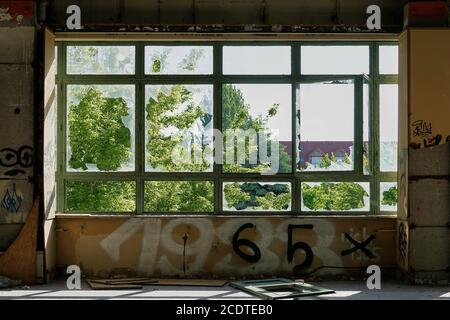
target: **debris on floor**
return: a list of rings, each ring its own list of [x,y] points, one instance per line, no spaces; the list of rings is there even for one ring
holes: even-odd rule
[[[236,288],[253,295],[263,299],[267,299],[271,300],[278,299],[296,298],[301,297],[322,295],[335,293],[335,291],[306,283],[302,280],[297,280],[293,281],[285,278],[275,278],[277,279],[255,280],[239,281],[230,283],[230,287]]]
[[[0,289],[3,289],[10,288],[18,286],[22,283],[20,280],[16,280],[12,279],[2,276],[0,276]]]
[[[196,279],[156,279],[155,278],[156,282],[151,284],[151,285],[174,286],[192,286],[213,287],[222,287],[224,286],[229,282],[225,280],[218,280]]]
[[[93,290],[104,290],[127,289],[142,289],[142,285],[150,285],[173,286],[191,286],[214,287],[221,287],[227,284],[229,282],[225,280],[215,280],[193,279],[165,279],[143,278],[118,278],[114,279],[92,279],[86,280]]]
[[[92,289],[95,290],[121,290],[134,289],[138,289],[138,290],[142,289],[142,285],[136,284],[107,284],[96,282],[91,280],[87,280],[87,282]]]
[[[91,279],[87,281],[91,288],[95,290],[110,290],[131,289],[142,289],[142,285],[153,284],[155,280],[148,278],[118,278],[116,279]]]

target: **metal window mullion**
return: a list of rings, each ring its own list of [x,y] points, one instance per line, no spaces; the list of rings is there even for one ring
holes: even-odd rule
[[[135,179],[136,183],[136,214],[138,215],[143,214],[145,205],[144,203],[145,183],[143,177],[145,170],[145,87],[143,81],[139,80],[144,76],[145,61],[144,46],[141,42],[135,45],[135,74],[136,78],[135,83],[136,94],[135,109],[135,139],[136,143],[135,148],[135,169],[136,175]]]
[[[222,64],[223,56],[223,46],[220,42],[213,45],[213,67],[214,83],[213,87],[214,93],[213,112],[214,128],[222,132],[222,89],[223,81],[222,83],[223,63]],[[217,163],[213,160],[214,182],[214,207],[213,214],[219,214],[223,212],[222,179],[222,169],[223,167],[221,163]],[[221,149],[220,152],[223,152],[223,138],[219,145]],[[217,141],[214,141],[214,147],[217,147]]]
[[[301,51],[299,43],[293,43],[291,46],[291,84],[292,96],[291,125],[292,135],[291,148],[292,174],[291,193],[291,208],[292,214],[301,214],[301,188],[300,181],[295,174],[297,170],[297,161],[298,163],[297,154],[298,151],[297,146],[297,124],[297,117],[296,117],[298,105],[297,103],[299,98],[297,95],[298,93],[297,87],[298,85],[295,80],[295,79],[300,76],[301,65],[300,58]]]
[[[359,175],[363,175],[363,126],[364,121],[363,116],[363,106],[364,102],[363,97],[363,77],[356,77],[354,85],[354,138],[354,171]]]
[[[371,56],[371,72],[373,76],[372,95],[372,130],[371,135],[373,142],[373,147],[372,158],[373,163],[371,199],[371,211],[374,215],[378,215],[380,212],[380,196],[379,192],[380,188],[379,180],[380,166],[380,121],[379,114],[380,116],[379,77],[379,45],[375,43],[372,45]]]

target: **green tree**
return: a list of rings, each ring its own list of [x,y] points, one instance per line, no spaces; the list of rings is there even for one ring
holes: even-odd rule
[[[185,135],[167,135],[163,134],[163,129],[170,127],[174,127],[179,131],[189,135],[189,129],[196,122],[206,115],[202,110],[201,106],[194,102],[192,93],[183,85],[175,85],[171,87],[169,95],[165,93],[161,90],[159,90],[156,98],[151,97],[146,105],[147,117],[147,135],[148,141],[146,146],[147,152],[147,162],[152,168],[156,168],[168,171],[204,171],[209,168],[210,164],[204,158],[202,164],[192,163],[175,163],[173,160],[173,150],[185,139]],[[205,147],[196,142],[193,135],[191,133],[191,145],[192,149],[201,149],[204,153]],[[187,107],[184,111],[180,112],[180,107],[187,103]],[[181,151],[186,152],[183,148]]]
[[[244,210],[248,208],[256,209],[260,208],[264,210],[288,210],[291,200],[291,192],[289,186],[286,184],[262,184],[254,182],[240,183],[234,182],[236,183],[225,184],[224,191],[225,199],[229,208],[233,207],[237,210]]]
[[[135,210],[135,184],[132,182],[116,182],[112,181],[96,182],[72,181],[68,181],[66,188],[66,198],[68,211],[89,212],[129,212]]]
[[[69,138],[71,150],[71,155],[69,160],[69,164],[72,168],[86,170],[88,169],[88,164],[95,164],[100,171],[113,171],[118,169],[130,159],[131,135],[130,131],[123,122],[122,118],[129,115],[126,101],[122,98],[106,98],[101,91],[91,87],[81,94],[82,98],[78,104],[71,104],[69,107],[68,122],[69,128]]]
[[[209,182],[166,181],[162,182],[146,182],[144,200],[146,212],[174,212],[178,211],[185,212],[212,212],[214,207],[213,192],[213,183]]]
[[[234,86],[230,84],[223,85],[222,126],[224,133],[224,140],[227,141],[227,134],[226,130],[231,129],[239,129],[246,130],[253,129],[256,133],[261,132],[266,133],[268,128],[267,125],[268,121],[278,113],[279,104],[275,103],[271,106],[265,115],[261,115],[255,118],[250,115],[249,105],[245,103],[242,92]],[[224,164],[224,171],[229,172],[260,172],[268,168],[270,164],[265,163],[249,164],[250,153],[254,152],[258,152],[258,147],[246,144],[245,151],[245,158],[246,164]],[[274,144],[279,151],[279,165],[278,172],[283,173],[287,173],[292,171],[291,161],[291,157],[287,154],[285,146],[276,141]],[[269,136],[268,143],[268,153],[272,152],[271,148],[272,144]],[[234,153],[237,154],[237,145],[235,145]],[[224,159],[226,159],[226,150],[224,150]]]
[[[395,187],[390,187],[388,190],[383,192],[382,206],[383,205],[396,206],[397,204],[397,188]]]
[[[368,194],[360,184],[352,182],[348,182],[334,183],[325,182],[312,186],[306,183],[302,185],[302,196],[304,205],[311,210],[315,211],[319,210],[340,211],[344,211],[363,208],[365,206],[364,199]]]

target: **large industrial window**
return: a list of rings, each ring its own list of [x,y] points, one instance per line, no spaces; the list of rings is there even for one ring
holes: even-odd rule
[[[398,47],[395,43],[365,42],[275,42],[186,42],[164,43],[58,42],[58,72],[57,70],[59,135],[58,142],[58,210],[65,213],[118,214],[274,214],[281,215],[304,214],[392,214],[396,212]]]

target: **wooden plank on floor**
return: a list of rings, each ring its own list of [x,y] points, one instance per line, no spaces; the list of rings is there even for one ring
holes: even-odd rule
[[[153,283],[157,281],[157,280],[152,279],[148,278],[129,278],[125,279],[90,279],[90,281],[97,283],[108,285],[129,284],[144,284]]]
[[[150,283],[150,285],[156,285],[177,286],[194,286],[215,287],[221,287],[227,284],[229,282],[225,280],[216,280],[188,279],[153,279],[158,281],[155,283]]]
[[[87,280],[87,282],[93,290],[116,290],[135,289],[142,289],[142,286],[138,284],[113,284],[115,285],[99,283],[89,280]]]

